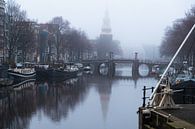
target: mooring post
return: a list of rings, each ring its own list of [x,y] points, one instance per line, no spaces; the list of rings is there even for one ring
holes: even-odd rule
[[[144,86],[143,91],[143,106],[141,107],[145,107],[146,99],[146,86]]]
[[[154,88],[153,86],[151,91],[153,94]]]

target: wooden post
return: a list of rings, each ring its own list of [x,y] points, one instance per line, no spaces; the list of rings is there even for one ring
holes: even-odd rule
[[[151,90],[152,94],[154,90],[154,87],[152,87],[152,92]]]

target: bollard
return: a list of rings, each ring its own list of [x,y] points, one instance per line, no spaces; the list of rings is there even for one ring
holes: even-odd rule
[[[142,107],[145,107],[145,102],[146,104],[145,100],[146,102],[146,86],[144,86],[143,91],[143,103]]]
[[[152,87],[152,94],[154,90],[154,87]]]

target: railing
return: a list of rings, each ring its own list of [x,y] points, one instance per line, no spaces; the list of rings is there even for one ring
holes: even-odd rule
[[[143,96],[142,100],[143,98],[143,103],[142,107],[145,107],[146,105],[146,99],[149,99],[149,96],[146,96],[146,92],[149,90],[151,90],[151,93],[153,93],[154,87],[147,88],[145,85],[143,89],[142,88],[143,92]]]
[[[20,69],[17,68],[12,71],[24,74],[30,74],[35,72],[34,68],[26,68],[22,69],[18,68]]]
[[[146,60],[139,60],[138,59],[139,63],[141,63],[145,64],[143,63],[148,64],[168,64],[169,62],[164,61],[160,61]],[[112,59],[112,61],[117,62],[132,62],[136,60],[134,59],[128,59],[123,58],[119,59]],[[92,60],[83,60],[80,62],[107,62],[110,60],[108,59],[96,59]]]

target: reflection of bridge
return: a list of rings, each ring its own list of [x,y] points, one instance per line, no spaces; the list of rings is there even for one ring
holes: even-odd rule
[[[83,60],[79,63],[81,63],[85,66],[89,65],[94,67],[94,70],[93,70],[95,74],[100,74],[100,70],[101,64],[103,64],[107,65],[108,69],[108,76],[114,76],[115,74],[116,64],[132,64],[132,75],[135,76],[140,76],[139,71],[139,66],[144,64],[148,66],[149,72],[150,73],[152,72],[152,68],[157,65],[160,67],[158,68],[165,68],[163,67],[167,66],[168,62],[160,62],[148,60],[129,59],[101,59],[97,60]]]

